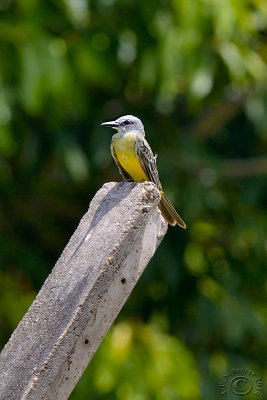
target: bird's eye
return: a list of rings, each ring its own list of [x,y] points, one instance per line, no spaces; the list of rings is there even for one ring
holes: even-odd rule
[[[124,123],[124,125],[130,125],[131,123],[131,121],[129,120],[125,120]]]

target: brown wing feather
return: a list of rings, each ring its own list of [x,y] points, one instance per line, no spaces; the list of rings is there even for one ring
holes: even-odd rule
[[[144,137],[137,133],[136,138],[136,144],[135,151],[136,149],[136,154],[140,162],[141,166],[145,173],[149,181],[150,181],[154,182],[158,189],[161,190],[162,188],[159,178],[159,176],[156,163],[156,158],[153,153],[149,145],[145,139],[144,138]]]
[[[149,145],[145,139],[141,135],[137,134],[136,139],[136,154],[144,171],[146,175],[149,180],[155,183],[161,194],[161,200],[158,206],[163,216],[168,223],[174,226],[178,223],[179,226],[185,229],[186,225],[182,219],[176,211],[162,190],[162,186],[160,182],[156,162],[156,158],[153,153]]]

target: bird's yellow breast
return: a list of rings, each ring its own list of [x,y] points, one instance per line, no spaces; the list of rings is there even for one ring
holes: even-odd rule
[[[119,162],[125,171],[132,177],[134,181],[148,180],[141,166],[138,158],[135,151],[136,136],[136,132],[130,132],[123,135],[118,134],[114,135],[112,141],[115,152]]]

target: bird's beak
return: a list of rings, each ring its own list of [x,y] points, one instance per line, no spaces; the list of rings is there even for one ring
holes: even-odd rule
[[[108,121],[110,122],[105,122],[101,123],[101,127],[102,126],[110,127],[116,129],[119,125],[120,124],[115,121]]]

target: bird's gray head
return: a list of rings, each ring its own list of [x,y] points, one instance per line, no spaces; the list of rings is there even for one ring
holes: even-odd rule
[[[144,126],[143,125],[141,121],[141,120],[134,116],[130,115],[126,115],[119,118],[114,121],[105,122],[100,125],[110,127],[117,130],[120,133],[124,134],[133,130],[137,131],[144,136],[145,136]]]

